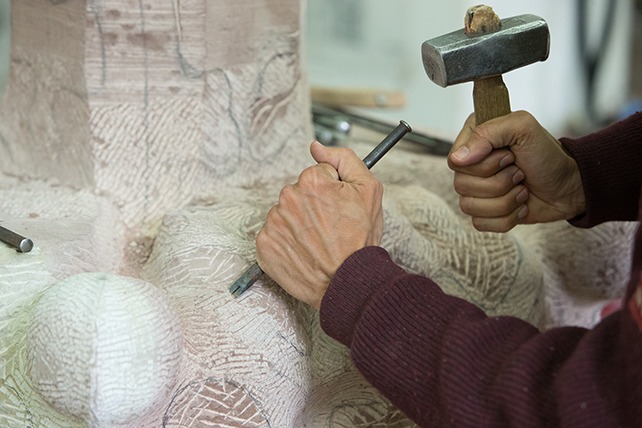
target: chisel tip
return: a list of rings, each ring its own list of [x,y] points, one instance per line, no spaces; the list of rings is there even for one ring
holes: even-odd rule
[[[233,296],[238,297],[254,284],[260,277],[264,273],[259,266],[258,263],[254,263],[229,287],[229,291]]]

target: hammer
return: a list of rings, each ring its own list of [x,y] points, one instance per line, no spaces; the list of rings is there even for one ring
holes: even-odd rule
[[[474,81],[473,98],[476,123],[480,124],[493,118],[505,115],[511,112],[508,92],[501,75],[517,68],[548,58],[550,37],[547,24],[542,18],[532,15],[522,15],[500,20],[489,6],[480,5],[469,8],[466,13],[464,29],[456,31],[425,41],[422,45],[422,57],[425,70],[429,78],[440,86],[444,87],[463,82]]]

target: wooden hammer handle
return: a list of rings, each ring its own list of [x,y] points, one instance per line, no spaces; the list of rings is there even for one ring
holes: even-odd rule
[[[505,115],[511,112],[508,91],[502,79],[501,75],[477,79],[474,82],[473,97],[475,114],[477,124],[483,123],[491,119]],[[472,37],[482,34],[498,31],[501,27],[501,21],[490,6],[483,5],[471,6],[466,12],[465,20],[465,33]]]
[[[406,101],[405,96],[402,92],[397,91],[363,88],[339,88],[311,86],[311,97],[313,102],[324,104],[331,106],[375,107],[382,108],[397,108],[405,106]]]
[[[497,117],[505,115],[511,112],[508,88],[504,83],[501,75],[491,77],[477,80],[474,81],[473,98],[476,124],[480,124]]]

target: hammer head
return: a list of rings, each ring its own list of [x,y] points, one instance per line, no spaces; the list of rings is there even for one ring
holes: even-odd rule
[[[455,84],[503,74],[514,69],[539,61],[544,61],[548,58],[550,37],[547,24],[543,19],[534,15],[522,15],[501,20],[501,29],[495,32],[471,36],[465,34],[463,29],[426,41],[422,44],[422,55],[425,71],[431,80],[443,87]]]

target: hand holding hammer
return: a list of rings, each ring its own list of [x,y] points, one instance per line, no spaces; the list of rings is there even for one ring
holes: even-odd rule
[[[537,61],[543,61],[548,58],[550,37],[547,24],[542,18],[532,15],[522,15],[500,20],[490,7],[481,5],[469,8],[465,15],[465,28],[424,42],[422,46],[422,57],[425,70],[431,80],[443,87],[463,82],[474,81],[473,94],[476,123],[480,124],[488,120],[511,113],[508,91],[502,79],[502,74]]]

